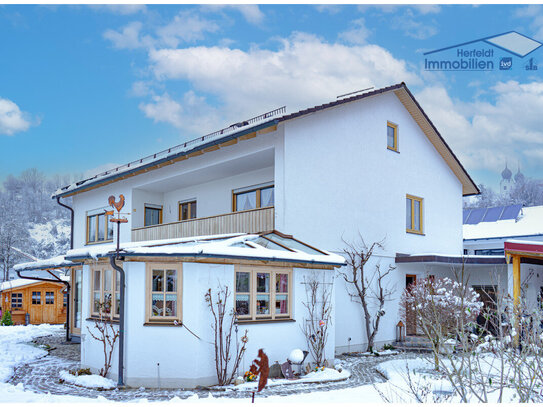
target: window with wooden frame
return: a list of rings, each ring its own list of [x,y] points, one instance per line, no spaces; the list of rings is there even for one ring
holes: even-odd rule
[[[418,197],[410,195],[406,195],[406,232],[411,233],[419,234],[423,234],[423,198]]]
[[[22,308],[23,298],[23,294],[21,293],[12,293],[11,296],[11,308],[13,309],[17,309]]]
[[[182,320],[182,263],[146,263],[146,277],[147,281],[146,288],[146,323],[168,324]]]
[[[89,244],[109,242],[113,240],[113,224],[109,222],[110,216],[98,211],[98,213],[87,213],[87,226],[86,243]]]
[[[390,122],[387,122],[387,148],[394,151],[398,152],[398,125]]]
[[[45,303],[46,305],[50,305],[54,304],[54,292],[47,291],[45,294]]]
[[[144,204],[144,226],[150,226],[162,224],[163,217],[163,213],[162,206],[158,205],[148,204]]]
[[[181,202],[179,204],[179,213],[178,217],[179,221],[188,220],[197,218],[197,203],[196,199],[191,201]]]
[[[274,184],[267,184],[259,187],[247,188],[236,190],[233,191],[233,212],[274,206]]]
[[[290,319],[292,312],[292,269],[288,268],[253,266],[245,266],[237,265],[235,269],[235,291],[234,295],[235,309],[236,314],[239,321],[250,321],[273,320]]]
[[[41,305],[41,292],[37,291],[38,292],[34,291],[32,293],[32,304],[35,305]]]
[[[103,265],[98,265],[91,268],[91,316],[96,317],[104,317],[113,319],[118,318],[120,310],[120,273],[117,271],[114,272],[109,266]]]

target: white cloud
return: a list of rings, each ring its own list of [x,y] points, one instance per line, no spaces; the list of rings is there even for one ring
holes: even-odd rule
[[[543,148],[543,117],[540,113],[543,109],[543,82],[534,82],[522,84],[515,81],[508,82],[500,82],[488,90],[492,102],[477,100],[469,102],[462,102],[452,99],[443,87],[428,87],[417,94],[417,98],[437,127],[468,169],[475,170],[485,169],[494,171],[503,167],[506,160],[515,162],[519,160],[535,166]]]
[[[321,13],[326,12],[332,15],[334,15],[340,12],[342,8],[342,6],[341,5],[329,4],[320,4],[315,6],[316,10]]]
[[[206,32],[215,32],[220,28],[215,22],[201,18],[199,15],[189,12],[181,12],[167,25],[157,29],[157,35],[160,40],[160,44],[165,46],[174,48],[178,46],[180,42],[186,42],[188,43],[203,39]]]
[[[258,5],[254,4],[245,4],[227,5],[223,5],[209,4],[211,5],[206,5],[201,8],[204,11],[211,12],[215,12],[220,11],[224,9],[232,9],[236,10],[241,13],[247,22],[257,25],[263,22],[265,15],[260,9]]]
[[[337,95],[362,88],[384,86],[404,81],[414,85],[420,83],[419,77],[408,70],[405,62],[394,58],[388,51],[376,45],[350,46],[337,43],[331,44],[311,35],[298,33],[287,39],[281,39],[281,45],[278,50],[252,48],[247,51],[222,47],[193,47],[181,49],[151,50],[149,54],[152,70],[158,80],[187,80],[196,92],[213,95],[222,104],[219,108],[223,115],[213,128],[206,127],[206,131],[233,121],[261,113],[286,104],[290,111],[335,99]],[[193,121],[204,120],[207,125],[211,122],[205,118],[194,116]]]
[[[161,122],[170,124],[179,129],[183,129],[192,133],[202,134],[202,129],[214,129],[218,121],[217,110],[206,103],[205,98],[197,95],[192,91],[188,91],[183,96],[182,100],[178,101],[172,98],[168,93],[153,96],[151,102],[147,103],[140,103],[139,108],[144,112],[145,116],[151,119],[155,122]]]
[[[367,37],[371,34],[370,30],[366,27],[364,18],[360,18],[351,22],[351,27],[350,29],[339,34],[339,38],[349,43],[354,44],[358,44],[360,45],[366,43]]]
[[[441,8],[439,5],[435,4],[422,4],[418,5],[412,5],[411,7],[417,10],[419,13],[424,15],[429,14],[436,14],[441,12]]]
[[[216,32],[219,28],[218,24],[213,21],[204,19],[192,12],[187,11],[178,13],[168,24],[156,28],[154,36],[147,34],[142,34],[143,24],[138,21],[131,22],[123,27],[118,31],[111,29],[106,30],[103,34],[104,38],[112,42],[114,47],[120,49],[131,49],[161,47],[177,47],[181,42],[191,43],[203,39],[206,32]]]
[[[111,41],[114,47],[120,49],[134,49],[142,47],[146,45],[149,46],[153,43],[149,37],[140,38],[140,32],[142,28],[142,23],[137,21],[130,23],[123,27],[119,32],[111,29],[106,30],[103,34],[104,38]]]
[[[94,5],[89,5],[87,6],[97,11],[109,12],[113,14],[128,15],[146,11],[146,6],[142,4],[98,4]]]
[[[10,136],[16,133],[28,130],[33,123],[30,114],[27,113],[20,110],[19,106],[10,100],[6,99],[0,98],[0,135],[6,135]],[[35,124],[39,124],[38,120]]]

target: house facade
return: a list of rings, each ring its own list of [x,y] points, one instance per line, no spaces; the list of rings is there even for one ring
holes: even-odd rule
[[[365,348],[365,335],[360,305],[350,297],[346,284],[333,269],[345,264],[340,256],[347,243],[383,241],[383,250],[376,252],[366,269],[394,267],[386,282],[394,293],[387,305],[376,344],[391,342],[396,338],[400,295],[410,281],[426,272],[427,261],[416,256],[417,252],[462,257],[462,196],[478,193],[478,189],[404,83],[289,114],[277,110],[63,188],[55,193],[54,198],[73,197],[73,247],[65,258],[85,263],[72,271],[72,279],[80,281],[80,306],[75,308],[73,333],[82,337],[82,364],[98,370],[102,356],[87,331],[93,327],[94,304],[103,300],[104,293],[115,300],[120,295],[113,271],[106,261],[113,254],[116,230],[108,220],[108,197],[125,197],[121,214],[128,222],[120,227],[120,243],[125,257],[122,263],[126,276],[126,318],[127,328],[125,366],[128,385],[156,385],[158,377],[174,386],[212,383],[214,363],[210,345],[168,321],[166,326],[153,326],[148,319],[155,293],[153,276],[171,270],[179,284],[176,306],[158,306],[159,312],[179,306],[176,316],[198,336],[209,327],[209,313],[203,300],[206,290],[219,284],[237,288],[243,267],[248,267],[251,290],[259,286],[259,279],[285,273],[292,287],[288,298],[289,312],[284,321],[258,320],[256,310],[266,304],[264,294],[276,299],[285,293],[277,291],[252,291],[251,305],[238,303],[236,295],[246,296],[249,292],[235,292],[231,300],[239,315],[243,307],[254,311],[237,329],[249,331],[249,352],[242,364],[245,369],[260,346],[269,351],[270,361],[284,361],[293,347],[306,348],[300,327],[304,322],[305,283],[311,274],[332,288],[333,326],[326,355]],[[208,253],[209,246],[196,254],[166,247],[200,244],[211,236],[250,246],[266,231],[275,231],[271,241],[283,247],[269,247],[260,259],[251,258],[251,248],[244,247],[243,257],[231,255],[231,248]],[[177,345],[184,340],[190,351],[185,353]],[[276,302],[269,312],[270,316],[283,306]],[[294,247],[290,234],[303,246]],[[178,366],[192,366],[196,371],[186,371]],[[295,252],[284,258],[284,250]]]

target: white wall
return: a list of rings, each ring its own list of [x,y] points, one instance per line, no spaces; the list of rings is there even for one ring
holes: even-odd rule
[[[276,227],[320,248],[340,252],[344,245],[342,238],[355,243],[359,232],[368,244],[385,239],[385,249],[377,252],[373,261],[367,268],[371,272],[376,262],[380,262],[382,269],[394,264],[395,253],[434,253],[458,255],[462,254],[462,187],[460,182],[394,94],[385,94],[316,113],[284,124],[284,141],[276,145]],[[338,352],[346,351],[351,337],[351,350],[364,347],[366,338],[360,305],[352,301],[339,278],[336,287],[336,348]],[[377,344],[395,340],[395,326],[399,319],[398,301],[405,284],[405,274],[396,269],[388,277],[388,286],[397,288],[393,299],[386,304],[386,313],[382,320]],[[423,235],[406,233],[406,193],[423,198]],[[388,150],[386,132],[387,120],[398,125],[399,153]]]
[[[160,387],[189,387],[216,384],[214,357],[213,334],[211,327],[211,314],[204,300],[204,296],[208,288],[216,289],[219,284],[233,288],[234,265],[226,265],[195,263],[183,263],[183,323],[202,339],[198,339],[182,327],[174,327],[144,326],[145,318],[145,263],[127,262],[124,266],[127,278],[126,306],[125,381],[127,385],[135,387],[143,386],[158,387],[160,372]],[[333,272],[294,268],[293,316],[294,322],[277,322],[246,324],[239,326],[239,339],[248,330],[249,343],[239,372],[247,370],[261,347],[265,349],[271,363],[285,361],[291,350],[296,348],[307,349],[307,344],[300,328],[306,314],[302,302],[306,300],[304,278],[314,273],[325,278],[328,282],[333,283]],[[88,334],[82,334],[82,365],[97,371],[103,366],[103,353],[100,348],[101,344],[93,340]],[[83,308],[84,324],[82,332],[86,332],[86,326],[95,324],[85,320],[89,315],[90,296],[87,288],[83,296]],[[329,360],[334,358],[334,330],[332,326],[326,354]],[[115,355],[110,377],[117,379],[117,356]],[[88,267],[84,269],[85,287],[89,287],[88,274]],[[234,305],[232,295],[229,300]]]
[[[163,219],[164,223],[173,222],[178,221],[178,202],[195,199],[197,202],[197,213],[198,217],[204,217],[228,213],[232,212],[232,190],[274,181],[274,171],[273,167],[268,167],[230,177],[217,179],[213,181],[167,192],[164,195],[164,204]]]

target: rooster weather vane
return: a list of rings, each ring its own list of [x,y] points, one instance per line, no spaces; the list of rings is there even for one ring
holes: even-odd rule
[[[117,218],[110,218],[109,221],[117,224],[117,246],[116,251],[117,257],[119,257],[120,243],[120,223],[127,223],[128,219],[125,217],[121,217],[121,215],[128,215],[128,213],[121,213],[122,208],[124,207],[125,201],[125,197],[121,194],[119,196],[119,200],[117,203],[115,196],[111,195],[108,199],[108,202],[110,206],[117,210]],[[105,211],[105,216],[114,216],[114,211],[112,210],[110,211]]]

